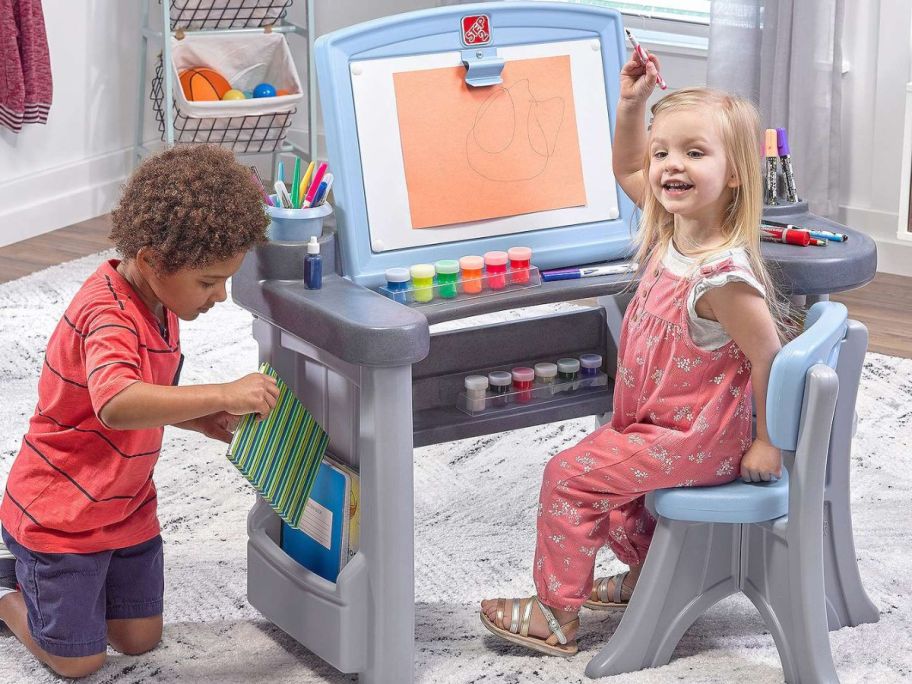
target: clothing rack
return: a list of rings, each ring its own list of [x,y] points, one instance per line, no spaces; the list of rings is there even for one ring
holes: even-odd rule
[[[313,61],[314,33],[309,29],[315,25],[315,8],[313,0],[299,0],[305,7],[306,25],[302,26],[288,20],[285,15],[294,0],[240,0],[240,6],[209,7],[182,9],[180,0],[146,0],[143,4],[141,27],[141,51],[139,63],[138,100],[133,161],[134,166],[154,150],[143,141],[146,110],[147,77],[150,43],[155,40],[161,46],[163,142],[167,148],[175,144],[174,80],[171,65],[171,38],[190,34],[199,35],[275,32],[300,35],[307,43],[306,72],[302,81],[306,82],[307,96],[308,144],[306,149],[286,137],[279,148],[271,152],[271,168],[275,168],[278,155],[285,153],[296,153],[308,160],[314,159],[317,151],[316,114],[316,81]],[[152,26],[153,11],[149,6],[157,1],[160,6],[162,26],[161,31]],[[278,16],[272,19],[255,17],[256,10],[277,12]],[[229,22],[230,28],[208,28],[213,23]],[[235,154],[264,154],[268,152],[235,150]],[[180,15],[172,20],[172,9],[175,5]],[[202,28],[192,28],[196,23]]]

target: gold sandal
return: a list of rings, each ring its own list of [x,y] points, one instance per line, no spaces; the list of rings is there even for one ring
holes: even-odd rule
[[[512,643],[523,646],[544,654],[566,657],[574,655],[578,652],[577,639],[567,640],[563,630],[570,627],[579,627],[579,617],[563,624],[559,623],[549,608],[540,602],[537,596],[533,595],[527,599],[498,599],[495,621],[491,621],[483,611],[480,612],[481,621],[492,634]],[[548,624],[551,634],[547,639],[528,635],[532,611],[534,604],[538,605]],[[507,600],[512,601],[508,624],[504,622]]]
[[[593,588],[593,593],[599,598],[595,599],[590,597],[583,605],[593,610],[625,610],[634,591],[631,587],[623,586],[629,571],[624,571],[613,576],[596,579]],[[614,581],[614,591],[609,599],[609,584]],[[628,595],[624,598],[625,591],[629,591]]]

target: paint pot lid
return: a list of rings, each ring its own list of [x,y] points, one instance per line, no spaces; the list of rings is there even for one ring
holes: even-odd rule
[[[487,377],[482,375],[471,375],[464,378],[464,384],[466,389],[471,390],[483,390],[487,389],[489,383]]]
[[[545,378],[555,377],[557,373],[557,365],[550,362],[543,362],[539,363],[536,363],[534,367],[534,371],[537,376]]]
[[[502,251],[491,251],[485,253],[484,258],[485,264],[489,266],[506,265],[508,257],[507,253]]]
[[[464,270],[481,270],[484,265],[484,259],[480,256],[471,255],[460,258],[459,263],[460,267]]]
[[[489,383],[493,386],[503,386],[512,384],[512,377],[511,373],[503,371],[495,371],[488,374]]]
[[[387,282],[408,282],[410,278],[410,273],[408,268],[400,267],[386,269],[385,276]]]
[[[512,377],[514,381],[526,382],[530,382],[534,380],[534,369],[527,367],[514,367],[512,370]]]
[[[561,358],[563,359],[558,359],[557,364],[559,372],[566,373],[574,373],[579,371],[580,367],[580,360],[573,358]]]
[[[440,260],[435,263],[436,272],[442,274],[455,274],[459,272],[459,262],[456,260],[449,259],[447,260]]]
[[[411,266],[410,270],[412,278],[426,279],[433,278],[435,274],[435,270],[433,264],[417,264]]]
[[[589,353],[589,354],[581,354],[579,358],[582,368],[600,368],[602,364],[602,355]]]
[[[508,250],[508,256],[511,261],[531,261],[532,252],[531,248],[527,247],[513,247]]]

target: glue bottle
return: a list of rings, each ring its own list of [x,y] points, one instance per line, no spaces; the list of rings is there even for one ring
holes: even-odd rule
[[[320,289],[322,284],[322,258],[320,254],[320,247],[317,236],[311,236],[307,246],[307,252],[304,266],[305,286],[309,289]]]

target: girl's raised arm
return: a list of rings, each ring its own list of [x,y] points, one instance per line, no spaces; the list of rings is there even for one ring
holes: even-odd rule
[[[641,208],[647,180],[643,170],[643,162],[646,151],[647,138],[645,120],[646,102],[656,86],[658,70],[658,59],[651,54],[649,63],[644,67],[635,56],[623,66],[620,75],[620,96],[616,111],[616,122],[613,146],[613,171],[618,183],[627,195]]]

